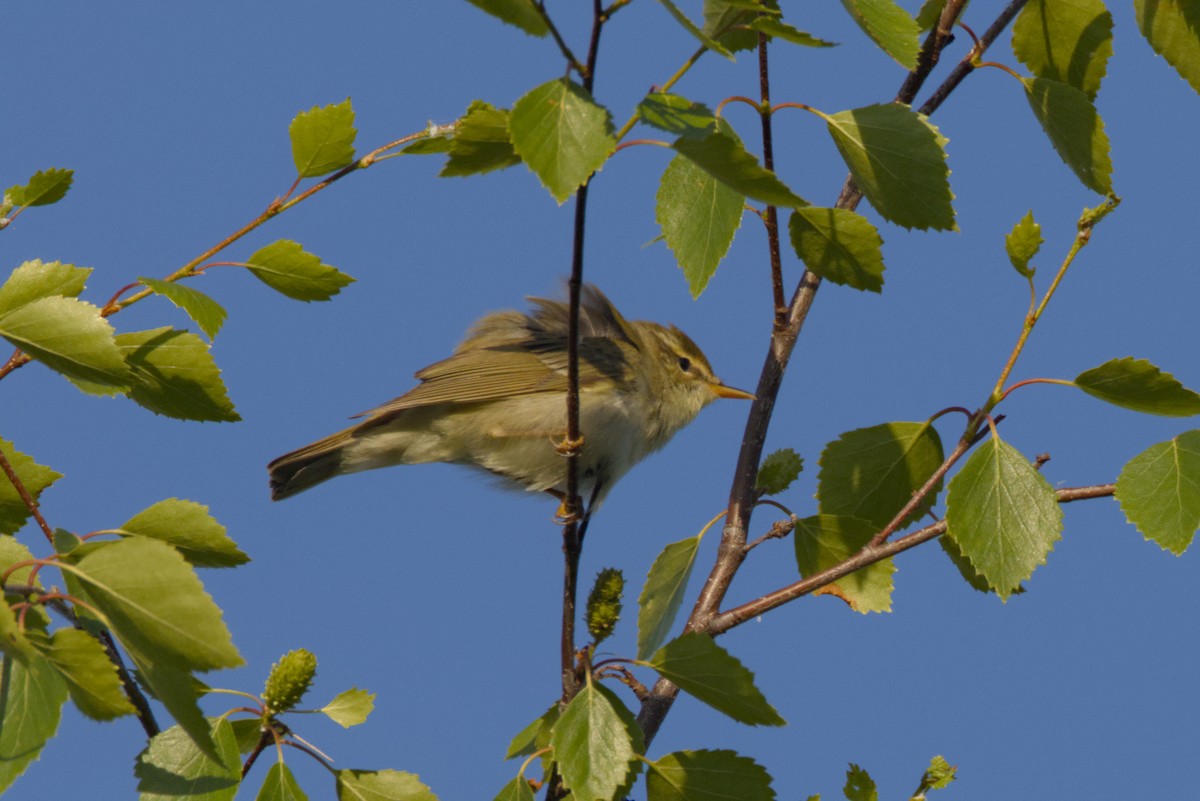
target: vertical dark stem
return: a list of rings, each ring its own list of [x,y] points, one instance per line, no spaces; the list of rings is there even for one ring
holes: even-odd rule
[[[583,278],[585,227],[590,178],[576,191],[571,275],[569,280],[567,364],[567,479],[565,509],[569,520],[563,532],[564,572],[563,611],[560,643],[562,678],[562,699],[565,704],[578,692],[579,680],[575,668],[575,628],[578,570],[582,551],[584,528],[581,524],[582,504],[579,495],[578,456],[581,437],[580,425],[579,362],[579,317]],[[601,30],[606,20],[600,0],[593,0],[593,22],[586,65],[582,77],[583,86],[588,92],[592,91]]]
[[[784,327],[787,315],[783,284],[777,210],[775,206],[766,206],[765,221],[768,243],[774,306],[774,328],[778,331]],[[764,33],[758,32],[758,54],[760,89],[760,109],[763,151],[763,163],[766,169],[774,171],[772,120],[770,92],[768,52],[768,37]]]

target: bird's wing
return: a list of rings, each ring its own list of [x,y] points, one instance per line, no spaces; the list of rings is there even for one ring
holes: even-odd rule
[[[534,298],[535,310],[529,316],[515,312],[498,312],[481,319],[451,357],[424,368],[415,375],[422,383],[405,394],[364,414],[372,422],[381,422],[406,409],[445,403],[475,403],[534,393],[565,393],[567,387],[566,304]],[[627,367],[629,354],[638,348],[637,334],[598,289],[587,286],[581,303],[580,376],[581,390],[602,382],[627,387],[632,372]]]

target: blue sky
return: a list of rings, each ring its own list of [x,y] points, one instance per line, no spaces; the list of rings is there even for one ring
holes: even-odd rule
[[[225,254],[232,261],[285,237],[359,279],[329,304],[288,302],[237,269],[215,268],[197,284],[231,312],[213,350],[243,423],[199,424],[157,418],[126,400],[89,398],[36,364],[4,381],[0,435],[66,476],[42,497],[50,524],[82,533],[116,525],[160,499],[180,496],[206,504],[254,561],[241,569],[202,573],[250,666],[206,677],[215,685],[258,692],[269,665],[289,648],[307,647],[320,659],[314,706],[353,685],[378,693],[369,723],[348,732],[317,718],[296,720],[297,730],[345,766],[415,771],[442,799],[491,798],[517,769],[501,761],[508,739],[557,697],[560,539],[546,499],[501,491],[469,471],[438,465],[380,471],[341,479],[278,505],[268,501],[265,462],[342,426],[347,417],[407,391],[413,372],[445,355],[477,315],[557,291],[569,268],[571,206],[558,207],[523,167],[472,179],[438,179],[436,157],[383,161],[274,221]],[[1200,744],[1195,553],[1175,560],[1128,526],[1111,499],[1069,506],[1064,537],[1021,595],[1004,604],[965,586],[934,544],[899,557],[892,614],[862,617],[831,598],[802,599],[724,637],[789,724],[784,730],[746,728],[685,697],[672,712],[650,756],[685,748],[733,748],[766,766],[780,798],[839,797],[848,761],[869,769],[886,798],[908,797],[930,757],[943,753],[961,772],[945,799],[1187,797]],[[466,3],[286,2],[109,5],[48,0],[7,3],[0,41],[6,62],[0,176],[7,187],[50,165],[77,171],[65,202],[21,216],[1,237],[5,271],[33,257],[95,267],[85,298],[99,304],[139,275],[164,276],[253,217],[293,180],[286,126],[298,111],[352,97],[362,151],[458,115],[477,97],[502,107],[563,70],[556,48],[493,20]],[[1098,203],[1050,149],[1011,76],[983,69],[933,119],[947,137],[960,234],[911,233],[880,221],[888,267],[882,296],[824,286],[781,394],[767,449],[795,447],[809,469],[781,501],[810,514],[820,448],[845,431],[983,401],[1019,331],[1029,292],[1003,256],[1003,234],[1030,208],[1043,226],[1042,282],[1069,246],[1079,209]],[[1068,276],[1013,377],[1069,377],[1116,356],[1145,357],[1197,388],[1195,206],[1200,100],[1138,36],[1129,6],[1116,7],[1115,53],[1098,104],[1114,146],[1115,183],[1124,200]],[[654,189],[670,154],[658,148],[628,148],[604,166],[591,195],[586,272],[629,317],[674,322],[694,337],[727,383],[752,389],[768,342],[770,297],[764,237],[749,217],[708,291],[694,302],[653,221]],[[633,602],[652,559],[665,544],[693,534],[724,505],[747,406],[728,400],[714,406],[614,491],[591,529],[581,573],[621,566],[630,582],[627,620],[606,649],[633,654]],[[1011,398],[1002,435],[1026,454],[1051,453],[1045,476],[1058,487],[1107,482],[1137,453],[1190,427],[1189,422],[1134,415],[1061,387],[1035,386]],[[843,46],[830,50],[776,49],[774,95],[832,111],[890,100],[903,75],[834,5],[784,3],[790,23]],[[98,725],[68,710],[59,735],[9,794],[14,798],[132,798],[140,729],[132,719]],[[694,45],[658,4],[642,1],[617,15],[603,38],[595,95],[623,120],[643,93],[675,71]],[[832,204],[845,172],[818,119],[798,112],[777,117],[777,165],[788,184],[816,203]],[[735,64],[708,55],[676,91],[705,103],[756,91],[755,60],[744,53]],[[756,550],[730,595],[746,600],[792,580],[795,563],[787,541]],[[144,302],[113,320],[121,331],[190,322],[169,304]],[[328,797],[327,780],[299,754],[288,754],[311,798]],[[549,4],[581,51],[586,28],[572,3]],[[983,29],[999,4],[974,3],[966,20]],[[731,105],[729,119],[754,142],[750,111]],[[993,57],[1016,67],[1006,40]],[[801,274],[794,256],[784,266],[790,284]],[[702,565],[715,553],[715,535],[701,549]]]

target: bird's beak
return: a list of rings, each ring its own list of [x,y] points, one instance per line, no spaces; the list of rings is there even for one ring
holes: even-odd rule
[[[716,382],[708,385],[709,389],[716,397],[721,398],[753,400],[757,399],[753,394]]]

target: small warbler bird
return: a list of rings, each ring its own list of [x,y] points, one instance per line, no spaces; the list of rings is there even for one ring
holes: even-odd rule
[[[401,464],[447,462],[482,468],[515,487],[551,493],[563,501],[566,491],[566,413],[568,308],[565,302],[533,298],[531,312],[503,311],[492,313],[477,321],[453,355],[416,373],[421,383],[407,393],[363,415],[358,424],[273,460],[268,466],[272,499],[281,500],[341,474]],[[581,296],[579,354],[580,415],[579,492],[591,512],[630,468],[662,446],[716,398],[754,399],[752,394],[723,385],[698,346],[679,329],[644,321],[626,321],[598,288],[586,286]]]

